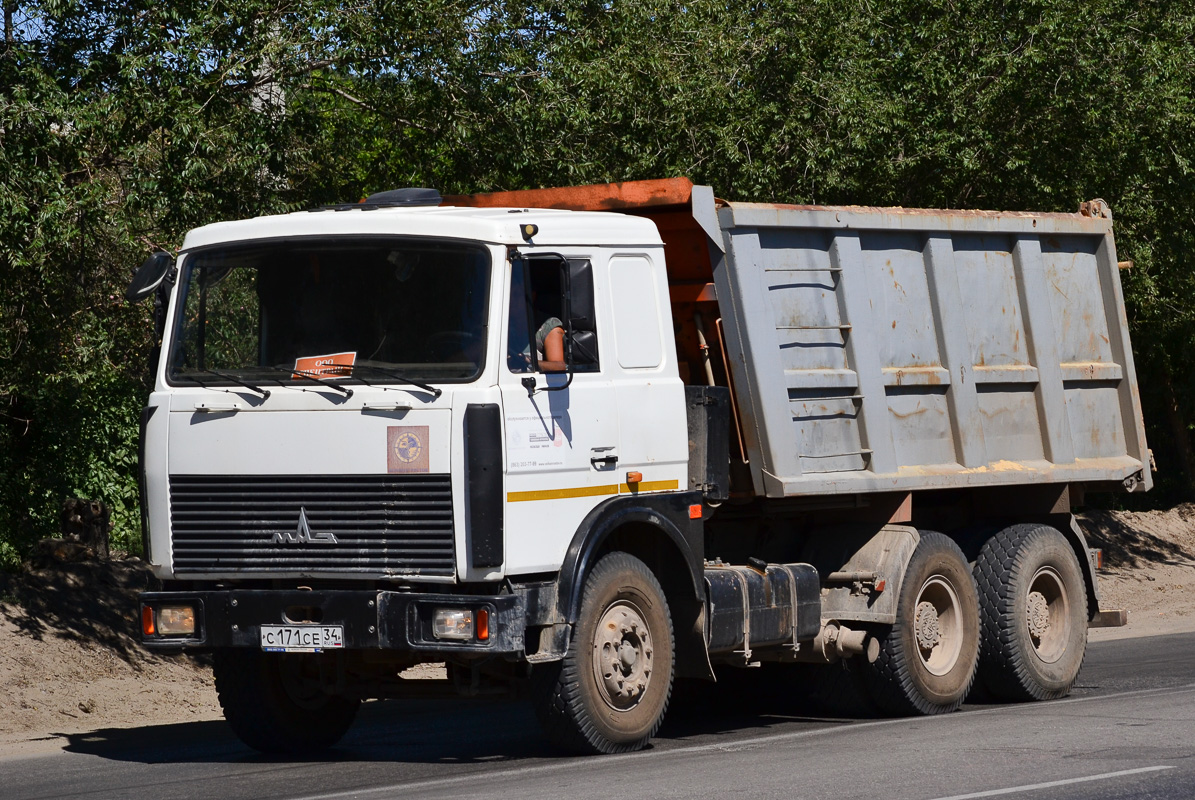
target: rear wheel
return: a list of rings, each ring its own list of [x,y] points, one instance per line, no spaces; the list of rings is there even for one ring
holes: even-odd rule
[[[624,552],[614,552],[600,559],[586,579],[579,618],[567,653],[563,661],[539,666],[533,676],[533,697],[539,719],[550,739],[563,748],[582,753],[614,753],[641,749],[657,731],[664,717],[672,689],[674,644],[671,619],[662,588],[644,562]]]
[[[940,533],[923,531],[901,585],[895,624],[880,636],[880,655],[869,671],[869,685],[873,699],[882,710],[892,714],[935,714],[953,711],[962,704],[975,678],[979,644],[979,621],[976,585],[963,553],[953,541]]]
[[[991,538],[982,549],[975,566],[981,609],[981,641],[980,680],[990,693],[1000,699],[1016,701],[1054,699],[1068,694],[1081,669],[1087,637],[1087,611],[1086,586],[1076,554],[1061,532],[1049,526],[1028,524],[1008,527]]]
[[[342,738],[354,720],[361,701],[327,693],[319,680],[319,656],[312,654],[275,654],[240,648],[217,650],[214,655],[213,669],[218,698],[226,718],[236,734],[246,745],[265,753],[297,753],[310,752],[330,747]]]

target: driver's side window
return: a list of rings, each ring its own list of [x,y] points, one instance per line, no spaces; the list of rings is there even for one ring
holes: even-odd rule
[[[535,371],[538,365],[540,372],[563,372],[567,354],[571,351],[570,367],[580,371],[597,370],[597,350],[596,335],[592,328],[593,283],[588,261],[565,262],[554,256],[517,258],[512,261],[512,276],[508,320],[507,364],[512,373],[526,373]],[[565,297],[566,268],[571,281],[574,300],[573,318],[569,320]],[[572,343],[566,337],[571,327]]]
[[[560,265],[556,259],[516,259],[513,264],[509,310],[507,360],[510,371],[517,373],[533,372],[537,364],[545,359],[545,348],[548,338],[558,328],[563,329],[563,296]]]

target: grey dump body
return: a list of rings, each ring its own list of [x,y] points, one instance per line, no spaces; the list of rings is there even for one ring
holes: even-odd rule
[[[772,497],[1030,483],[1115,482],[1130,490],[1147,490],[1152,483],[1109,211],[1101,201],[1085,204],[1083,214],[1045,214],[850,207],[808,207],[737,203],[713,205],[713,197],[694,188],[693,212],[713,241],[714,274],[738,408],[756,492]]]

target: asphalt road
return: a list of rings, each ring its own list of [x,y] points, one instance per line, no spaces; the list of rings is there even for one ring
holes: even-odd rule
[[[996,706],[968,705],[959,713],[935,718],[848,720],[820,717],[798,706],[778,709],[763,690],[746,693],[692,688],[678,696],[664,730],[647,751],[623,756],[578,758],[555,755],[526,706],[506,700],[369,703],[342,745],[320,760],[269,760],[244,748],[219,721],[112,731],[73,737],[64,752],[0,760],[0,799],[19,800],[38,798],[218,798],[222,800],[290,798],[536,798],[599,799],[721,797],[738,794],[759,798],[859,798],[891,800],[961,800],[965,798],[1195,798],[1195,633],[1092,643],[1078,684],[1069,699],[1047,703]]]

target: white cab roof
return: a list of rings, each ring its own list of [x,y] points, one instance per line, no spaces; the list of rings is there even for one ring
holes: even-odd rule
[[[654,223],[644,218],[609,212],[584,212],[549,209],[471,208],[445,206],[425,207],[389,207],[366,209],[308,211],[212,224],[192,230],[185,237],[183,250],[236,241],[316,236],[359,235],[405,235],[477,241],[503,245],[566,246],[583,245],[634,246],[658,246],[663,243]],[[536,224],[540,230],[529,244],[522,238],[519,227],[525,224]]]

